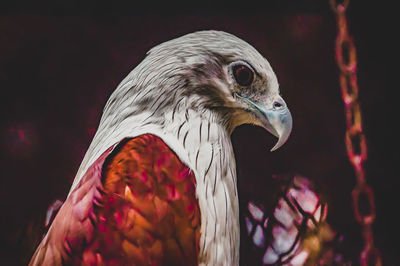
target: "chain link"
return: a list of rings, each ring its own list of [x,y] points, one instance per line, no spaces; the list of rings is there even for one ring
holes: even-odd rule
[[[375,207],[374,194],[372,188],[366,183],[365,172],[363,165],[367,159],[367,145],[365,136],[363,132],[361,110],[358,98],[359,91],[356,72],[357,66],[356,48],[352,38],[349,34],[348,29],[348,24],[345,12],[349,4],[349,0],[344,0],[340,3],[336,0],[330,0],[331,7],[336,16],[338,31],[335,44],[335,51],[336,61],[340,70],[340,80],[341,93],[344,104],[346,117],[346,127],[345,142],[348,158],[354,169],[357,183],[352,192],[353,205],[355,218],[362,228],[362,234],[364,242],[364,247],[360,255],[360,265],[382,265],[380,253],[374,244],[374,240],[372,228],[375,218]],[[366,203],[367,211],[361,210],[361,202]],[[363,201],[364,197],[367,201]]]

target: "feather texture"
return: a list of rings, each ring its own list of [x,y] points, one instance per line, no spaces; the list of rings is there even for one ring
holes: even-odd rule
[[[200,213],[195,193],[195,178],[193,172],[185,165],[179,159],[159,137],[147,134],[124,141],[119,145],[104,163],[101,178],[91,178],[86,182],[82,182],[67,200],[67,206],[74,202],[71,212],[65,212],[66,208],[60,211],[47,237],[53,242],[44,241],[32,261],[33,265],[71,263],[77,265],[196,265],[199,250],[200,226]],[[55,239],[53,234],[57,234],[57,241]],[[89,182],[95,180],[102,182]]]
[[[184,257],[186,266],[197,258],[198,265],[239,265],[239,215],[236,182],[236,168],[230,135],[236,126],[246,123],[263,125],[265,118],[260,111],[237,97],[237,93],[269,107],[279,95],[279,85],[270,64],[251,45],[228,33],[216,31],[199,31],[168,41],[151,49],[144,60],[120,83],[107,102],[96,134],[79,168],[67,198],[34,256],[32,263],[59,261],[72,257],[72,253],[77,252],[77,260],[97,263],[107,261],[114,262],[113,256],[103,255],[120,251],[124,258],[132,257],[132,262],[143,263],[144,259],[138,255],[138,250],[146,249],[147,254],[154,254],[149,251],[158,248],[164,256],[151,258],[152,263],[166,258],[170,245],[177,245],[181,253],[173,264],[179,264]],[[159,225],[159,217],[166,209],[169,215],[181,215],[197,196],[198,203],[192,211],[201,213],[201,233],[197,224],[200,214],[188,220],[174,220],[174,237],[169,236],[171,244],[155,244],[147,239],[146,234],[153,238],[158,228],[170,228],[171,224]],[[179,166],[190,174],[182,180],[175,180],[174,168],[164,170],[170,174],[165,182],[175,182],[174,187],[164,188],[170,193],[166,202],[164,194],[157,190],[151,191],[165,173],[158,168],[156,152],[159,148],[169,154],[174,166]],[[151,223],[145,231],[123,237],[116,231],[127,228],[116,228],[118,219],[124,220],[130,215]],[[232,66],[243,61],[252,66],[256,74],[252,85],[245,88],[237,84],[231,72]],[[107,160],[102,177],[102,164],[117,145],[130,138],[138,147],[128,149],[132,141],[124,142],[126,146],[118,146],[118,151],[131,158],[124,169],[118,163],[116,151]],[[182,182],[191,185],[195,193],[184,194],[176,188]],[[98,237],[99,235],[110,236],[115,234],[100,233],[99,224],[118,235],[107,240]],[[110,251],[92,245],[92,242],[108,244]],[[137,154],[139,150],[154,161],[146,162]],[[186,230],[193,221],[192,232],[182,233],[176,227]],[[193,243],[189,245],[190,253],[182,243],[190,243],[185,237],[192,239]],[[124,175],[136,168],[136,175]],[[155,143],[155,147],[141,141]],[[134,206],[132,199],[140,204]],[[135,246],[138,240],[142,245]],[[82,250],[89,247],[88,253]],[[196,250],[193,254],[193,244]]]

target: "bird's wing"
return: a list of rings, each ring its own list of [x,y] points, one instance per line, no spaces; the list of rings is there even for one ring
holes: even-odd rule
[[[89,170],[61,208],[48,232],[31,260],[32,265],[71,263],[72,264],[160,265],[197,265],[200,233],[200,212],[195,193],[195,178],[193,173],[160,138],[149,134],[122,141],[114,151],[103,154]]]

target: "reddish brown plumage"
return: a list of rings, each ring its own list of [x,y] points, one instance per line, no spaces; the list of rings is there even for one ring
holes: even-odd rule
[[[195,177],[188,167],[181,162],[174,152],[159,138],[153,135],[147,134],[123,142],[104,162],[101,178],[101,184],[93,185],[87,185],[89,180],[86,175],[80,184],[67,200],[57,216],[48,235],[39,248],[43,247],[42,252],[34,254],[33,264],[65,262],[69,264],[100,265],[196,265],[199,248],[200,226],[200,212],[195,193]],[[75,202],[75,197],[80,197],[93,191],[102,191],[100,197],[93,196],[90,202],[83,207]],[[76,209],[84,211],[81,218],[77,219]],[[83,223],[87,229],[79,228]],[[86,184],[89,189],[81,190]]]
[[[104,207],[95,212],[100,221],[96,227],[97,233],[92,245],[87,248],[87,252],[94,253],[98,252],[102,254],[103,261],[127,262],[142,265],[193,265],[197,263],[198,242],[200,230],[199,210],[195,194],[195,179],[193,173],[178,158],[161,139],[152,135],[144,135],[127,141],[121,148],[105,165],[103,175],[103,186],[106,194],[103,199]]]

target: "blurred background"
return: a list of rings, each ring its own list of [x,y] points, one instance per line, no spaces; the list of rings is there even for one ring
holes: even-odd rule
[[[334,42],[336,34],[336,22],[327,0],[266,0],[261,3],[251,0],[223,3],[202,2],[98,1],[18,1],[0,4],[0,87],[1,91],[0,160],[2,173],[0,179],[0,265],[26,265],[45,230],[43,224],[48,206],[57,199],[65,199],[76,172],[96,130],[105,102],[119,83],[144,57],[146,52],[154,45],[196,30],[213,29],[227,31],[247,41],[269,60],[279,79],[282,94],[289,106],[294,119],[293,132],[288,142],[276,152],[269,152],[276,139],[260,128],[243,125],[233,133],[232,139],[237,159],[241,209],[245,209],[249,200],[268,201],[276,188],[271,180],[274,174],[301,174],[316,183],[322,196],[329,204],[328,223],[343,236],[342,252],[355,266],[362,247],[361,228],[354,219],[351,198],[351,192],[355,184],[353,170],[347,158],[344,142],[345,118],[338,80],[339,73],[334,56]],[[397,166],[398,133],[395,129],[398,121],[397,84],[394,61],[396,49],[394,42],[398,30],[393,7],[386,1],[356,1],[352,0],[347,13],[350,30],[357,47],[359,95],[368,147],[367,178],[375,193],[377,215],[374,227],[376,245],[381,251],[385,265],[395,265],[399,258],[397,240],[399,231],[396,216],[400,183]],[[255,259],[251,250],[251,245],[242,229],[241,265],[253,265]]]

